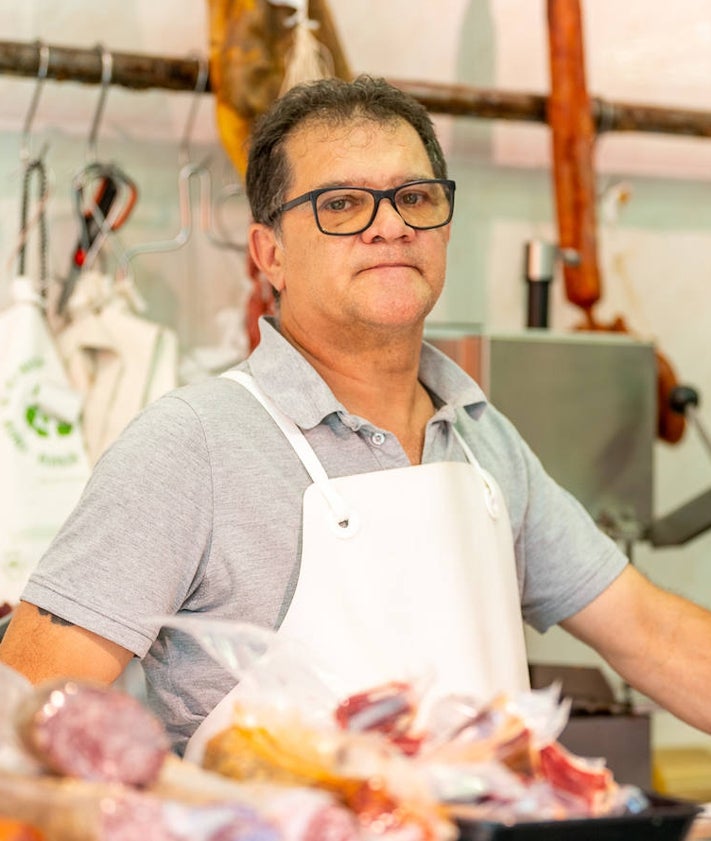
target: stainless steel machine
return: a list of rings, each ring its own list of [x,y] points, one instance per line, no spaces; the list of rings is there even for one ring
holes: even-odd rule
[[[653,346],[621,334],[583,333],[555,333],[548,330],[530,329],[516,333],[475,334],[456,326],[429,327],[426,338],[454,359],[480,384],[494,405],[512,420],[552,476],[579,499],[602,528],[616,539],[637,540],[646,536],[653,522],[653,448],[656,432],[656,366]]]
[[[577,497],[604,531],[614,538],[630,542],[644,539],[654,546],[679,546],[711,529],[711,488],[660,517],[653,511],[653,469],[657,419],[657,364],[654,346],[621,333],[584,332],[559,333],[538,327],[516,332],[484,333],[462,325],[434,325],[427,328],[426,338],[460,365],[481,384],[493,404],[511,419],[552,476]],[[697,417],[698,393],[688,386],[679,386],[672,392],[672,406],[689,420],[711,456],[711,438]]]

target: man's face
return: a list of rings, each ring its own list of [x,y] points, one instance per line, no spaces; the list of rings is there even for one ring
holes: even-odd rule
[[[327,336],[330,331],[419,327],[438,299],[444,282],[449,226],[422,232],[408,227],[388,200],[382,200],[372,225],[360,234],[332,237],[319,231],[309,201],[282,214],[280,236],[261,225],[259,234],[252,236],[252,249],[257,263],[280,294],[280,317],[282,329],[297,339],[311,335]],[[347,185],[386,189],[414,180],[435,177],[424,147],[415,130],[405,121],[383,125],[359,119],[344,126],[330,127],[317,122],[301,126],[284,144],[292,174],[292,182],[286,201],[318,188]]]

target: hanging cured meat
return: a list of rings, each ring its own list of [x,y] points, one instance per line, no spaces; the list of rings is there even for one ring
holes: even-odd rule
[[[628,327],[622,316],[605,325],[595,317],[594,308],[601,296],[601,282],[597,256],[594,146],[596,135],[586,81],[580,0],[547,0],[551,88],[548,104],[548,121],[551,129],[553,174],[558,232],[558,243],[564,258],[563,272],[567,299],[583,311],[585,319],[580,329],[629,333]],[[678,384],[672,364],[656,349],[658,405],[657,434],[663,440],[674,444],[682,438],[685,426],[684,416],[672,408],[672,393]]]
[[[246,173],[249,137],[254,120],[288,87],[300,81],[328,76],[352,78],[351,72],[338,38],[327,0],[207,0],[209,15],[209,53],[211,86],[216,98],[216,120],[221,141],[242,181]],[[246,270],[252,285],[245,318],[250,350],[259,342],[258,318],[262,315],[274,314],[274,299],[270,288],[248,254]]]
[[[278,3],[267,0],[207,0],[209,15],[209,50],[211,86],[216,98],[218,128],[221,140],[239,174],[243,177],[246,169],[248,139],[254,119],[268,108],[280,92],[296,48],[304,44],[299,39],[316,23],[313,39],[306,42],[318,51],[326,72],[321,74],[348,78],[352,75],[340,43],[328,5],[327,0],[284,0]]]
[[[601,295],[597,258],[595,182],[593,163],[593,150],[595,135],[586,83],[580,10],[579,3],[562,0],[548,0],[548,15],[551,77],[551,89],[548,104],[548,118],[552,131],[555,193],[560,249],[577,254],[577,262],[566,261],[563,267],[566,297],[583,310],[592,321],[592,308]]]

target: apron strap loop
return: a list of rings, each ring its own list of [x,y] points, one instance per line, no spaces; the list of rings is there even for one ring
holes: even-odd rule
[[[496,485],[491,475],[480,465],[473,452],[457,429],[455,425],[452,425],[452,430],[455,436],[463,450],[470,464],[476,469],[480,476],[484,485],[485,491],[485,501],[487,509],[492,519],[497,519],[500,512],[500,508],[497,494]]]

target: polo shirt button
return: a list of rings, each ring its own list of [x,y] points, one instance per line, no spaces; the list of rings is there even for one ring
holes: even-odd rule
[[[381,446],[385,441],[385,435],[381,432],[375,432],[371,437],[372,443],[377,446]]]

